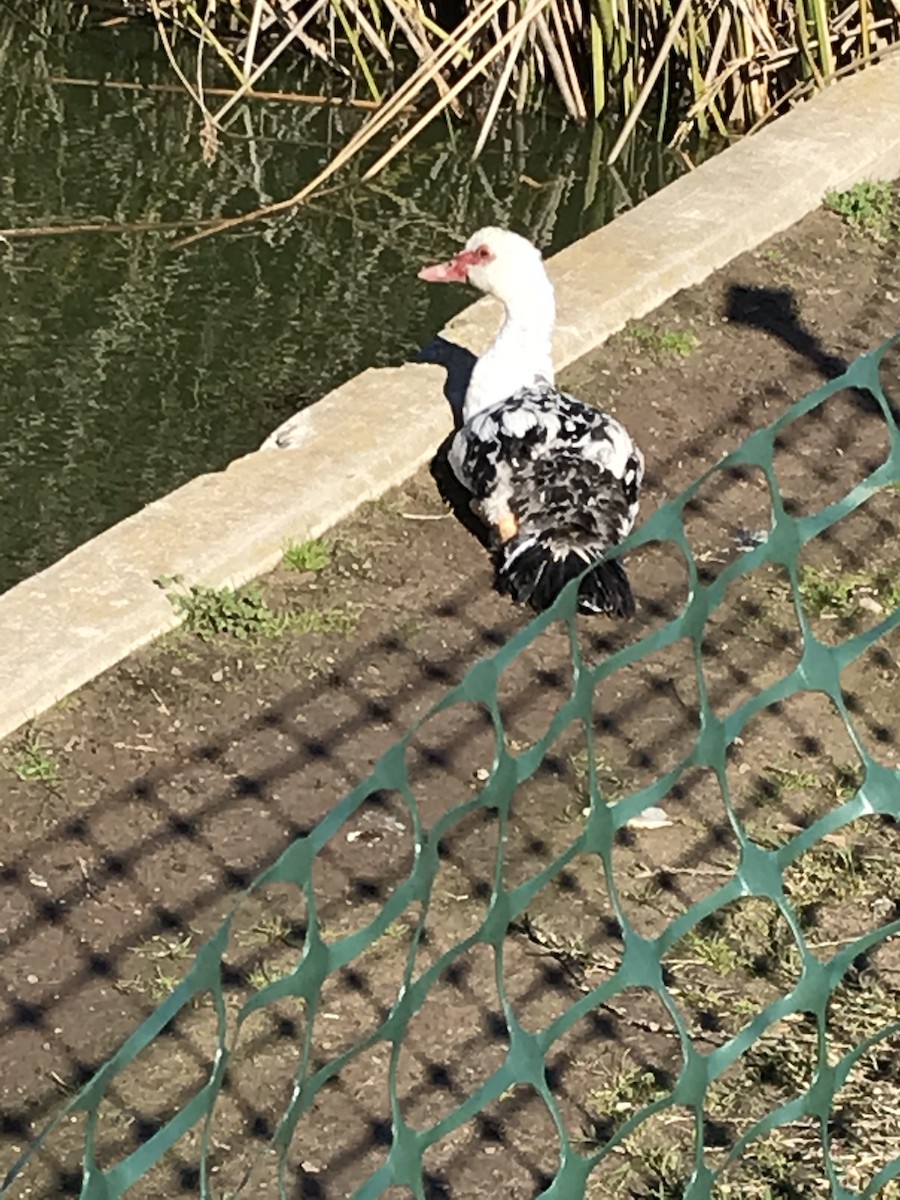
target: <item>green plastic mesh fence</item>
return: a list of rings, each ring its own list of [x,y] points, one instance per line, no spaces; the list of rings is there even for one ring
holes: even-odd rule
[[[288,1102],[264,1152],[283,1163],[323,1089],[362,1054],[380,1042],[386,1050],[390,1121],[378,1166],[353,1194],[361,1200],[386,1195],[457,1194],[429,1190],[424,1162],[428,1151],[519,1085],[532,1089],[547,1109],[559,1146],[555,1173],[536,1189],[551,1200],[612,1193],[591,1191],[597,1172],[648,1119],[677,1110],[689,1117],[687,1168],[678,1192],[658,1190],[696,1200],[717,1194],[721,1175],[759,1138],[804,1119],[814,1123],[824,1178],[809,1192],[788,1180],[767,1195],[875,1196],[900,1174],[900,1156],[872,1164],[864,1191],[848,1190],[834,1159],[835,1097],[861,1059],[900,1030],[900,1020],[886,1024],[837,1054],[828,1042],[828,1005],[859,959],[900,931],[900,919],[890,919],[823,957],[785,887],[785,876],[800,857],[864,816],[900,817],[900,774],[873,757],[841,690],[841,673],[900,624],[897,590],[872,627],[831,644],[814,634],[799,564],[801,548],[900,478],[900,432],[879,380],[879,367],[893,341],[856,361],[845,375],[795,404],[774,423],[751,434],[734,452],[650,518],[622,550],[668,541],[682,553],[689,577],[688,601],[677,617],[592,667],[582,660],[570,593],[491,657],[478,662],[428,716],[471,703],[490,713],[495,741],[493,767],[469,799],[424,829],[409,777],[407,754],[415,729],[384,754],[369,777],[252,884],[249,893],[279,882],[296,885],[306,897],[307,929],[293,969],[263,985],[231,1015],[223,992],[223,967],[232,918],[200,949],[186,978],[95,1075],[7,1175],[3,1195],[30,1166],[55,1125],[84,1114],[82,1196],[87,1200],[113,1200],[129,1190],[193,1129],[200,1129],[198,1191],[204,1197],[214,1193],[208,1162],[216,1111],[241,1028],[257,1011],[289,998],[301,999],[306,1021]],[[802,692],[822,693],[839,713],[862,767],[858,775],[816,819],[775,847],[753,839],[735,809],[727,770],[730,751],[759,712]],[[734,873],[651,937],[641,933],[619,898],[612,865],[616,835],[642,811],[661,804],[676,782],[698,767],[714,773],[737,848]],[[596,855],[622,936],[619,960],[594,984],[588,972],[581,996],[542,1028],[527,1029],[505,991],[503,962],[508,931],[525,920],[532,902],[577,856]],[[625,1108],[626,1116],[592,1141],[576,1136],[564,1118],[545,1066],[554,1046],[578,1021],[635,987],[654,992],[671,1019],[680,1064],[670,1085]],[[795,982],[715,1045],[698,1042],[662,961],[673,948],[730,902],[759,897],[775,906],[789,929],[797,970]],[[504,1025],[502,1064],[436,1122],[413,1128],[398,1095],[399,1062],[408,1028],[438,980],[476,944],[492,949]],[[602,794],[596,733],[591,718],[593,697],[613,673],[683,639],[692,647],[699,704],[699,733],[688,756],[646,786],[612,804]],[[709,698],[703,646],[708,624],[734,582],[767,564],[782,567],[789,577],[802,650],[795,667],[718,717]],[[101,1168],[97,1160],[98,1116],[105,1098],[129,1065],[201,996],[212,997],[217,1029],[208,1078],[187,1103],[132,1152]],[[889,431],[889,452],[881,464],[840,499],[802,517],[786,512],[774,467],[776,438],[845,388],[874,396]],[[320,925],[312,871],[317,858],[373,793],[383,790],[402,796],[415,840],[411,868],[370,922],[347,936],[329,941]],[[518,791],[535,775],[558,738],[577,726],[587,748],[589,803],[580,833],[563,852],[515,885],[507,884],[505,837]],[[805,1022],[813,1048],[812,1075],[777,1105],[752,1121],[713,1165],[709,1154],[708,1097],[711,1088],[780,1021]],[[463,814],[492,809],[499,829],[493,884],[483,921],[464,939],[422,966],[423,933],[440,861],[440,839]],[[316,1046],[323,988],[330,976],[353,963],[411,909],[419,914],[405,946],[393,1001],[378,1025],[328,1060]],[[773,520],[768,535],[743,550],[712,581],[703,575],[686,532],[685,511],[716,471],[758,468],[768,482]],[[574,684],[541,739],[522,750],[508,744],[497,691],[500,674],[554,622],[569,623]],[[277,1176],[280,1196],[326,1193],[289,1190],[284,1169]]]

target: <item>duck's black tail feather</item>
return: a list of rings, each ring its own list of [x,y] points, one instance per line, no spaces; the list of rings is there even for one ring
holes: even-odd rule
[[[522,533],[500,546],[494,552],[495,582],[498,590],[518,602],[528,604],[539,613],[549,608],[569,581],[580,576],[602,551],[601,547],[588,548],[580,545],[561,545],[559,537],[549,533],[533,534]],[[619,560],[598,562],[581,580],[578,591],[578,610],[583,613],[629,618],[635,614],[635,602],[628,578]]]

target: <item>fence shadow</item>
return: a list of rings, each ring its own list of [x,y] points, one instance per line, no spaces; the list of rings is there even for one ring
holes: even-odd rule
[[[488,563],[456,525],[413,523],[388,513],[389,553],[411,564],[400,600],[375,604],[355,635],[329,644],[305,681],[291,684],[298,659],[257,670],[252,646],[216,655],[178,642],[140,654],[85,690],[86,712],[106,712],[105,724],[87,729],[77,706],[52,718],[71,741],[63,782],[11,788],[0,882],[4,943],[0,1029],[5,1083],[0,1120],[5,1165],[147,1013],[261,868],[314,829],[389,747],[484,655],[503,645],[528,619],[490,592]],[[622,931],[593,855],[555,871],[531,926],[506,936],[500,996],[490,947],[477,940],[442,970],[434,984],[437,1002],[409,1029],[398,1074],[406,1120],[423,1128],[466,1099],[504,1059],[510,1010],[536,1029],[555,1019],[622,958]],[[519,798],[510,823],[476,800],[495,749],[494,728],[482,705],[474,701],[428,722],[405,755],[411,793],[424,828],[441,827],[434,898],[416,968],[423,971],[480,927],[491,901],[498,847],[506,839],[504,887],[515,886],[555,859],[583,828],[585,735],[561,737]],[[292,1071],[312,1022],[311,1075],[379,1029],[393,1005],[417,910],[410,906],[367,954],[330,970],[320,1011],[281,998],[250,1022],[224,1094],[213,1158],[220,1182],[260,1184],[253,1148],[268,1145],[292,1088]],[[317,911],[297,888],[281,887],[251,902],[223,962],[221,983],[229,1012],[289,969],[314,929],[330,945],[363,928],[405,883],[417,855],[412,811],[403,795],[376,778],[364,803],[316,859],[312,882]],[[590,714],[603,790],[635,790],[671,770],[698,735],[699,704],[687,659],[672,649],[623,671]],[[385,1160],[393,1137],[384,1041],[350,1057],[317,1101],[315,1133],[290,1159],[290,1196],[345,1196]],[[679,1052],[672,1022],[650,991],[588,1013],[547,1056],[545,1080],[574,1136],[602,1145],[604,1115],[590,1098],[598,1067],[624,1055],[664,1084],[677,1074]],[[543,1099],[525,1089],[503,1097],[426,1159],[426,1196],[473,1195],[495,1153],[503,1156],[505,1184],[535,1196],[550,1186],[558,1159],[558,1139]],[[614,851],[617,877],[643,879],[680,911],[712,889],[736,863],[734,837],[725,810],[702,785],[685,776],[665,801],[683,835],[623,830]],[[99,1146],[104,1162],[149,1142],[212,1069],[214,1011],[200,1004],[174,1018],[139,1070],[111,1084]],[[663,503],[769,414],[767,389],[783,375],[785,356],[772,352],[770,375],[754,395],[714,396],[688,438],[652,434],[648,395],[666,395],[667,379],[632,381],[616,409],[642,442],[651,444],[647,508]],[[564,627],[546,630],[497,682],[505,735],[520,751],[539,737],[571,691],[570,645]],[[739,526],[766,521],[769,500],[740,472],[725,474],[685,512],[704,582],[736,556]],[[594,663],[679,615],[688,596],[684,566],[651,550],[634,556],[641,611],[634,626],[578,625],[581,652]],[[770,627],[736,660],[729,649],[754,613],[736,599],[732,626],[707,637],[710,706],[723,713],[798,646],[797,628]],[[842,361],[803,328],[789,293],[761,306],[743,293],[729,298],[729,315],[804,357],[815,375],[832,378]],[[851,472],[872,469],[867,439],[880,417],[867,410],[848,445],[845,426],[820,427],[811,475],[801,446],[783,476],[795,490],[830,479],[832,441]],[[79,1195],[83,1125],[58,1130],[29,1170],[33,1195]],[[896,541],[896,526],[884,509],[867,505],[851,541],[832,543],[844,571],[858,571]],[[134,1190],[134,1196],[197,1194],[200,1167],[196,1140],[188,1139]],[[785,752],[829,754],[815,711],[782,706],[775,714]],[[845,698],[866,737],[888,755],[896,742],[882,705],[848,693]],[[711,1012],[696,1036],[714,1047],[726,1040]],[[783,817],[801,824],[809,817],[787,797]],[[636,890],[629,917],[653,924]],[[226,704],[214,676],[221,671],[235,684]],[[567,940],[573,913],[582,934],[577,954]],[[764,781],[766,762],[748,760],[753,779]],[[738,815],[755,814],[749,797]],[[97,788],[98,760],[107,783]]]

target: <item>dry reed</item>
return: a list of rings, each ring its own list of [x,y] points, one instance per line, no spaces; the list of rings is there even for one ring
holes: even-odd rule
[[[647,102],[681,141],[695,128],[739,132],[760,121],[788,92],[820,86],[840,69],[884,51],[900,37],[900,0],[683,0],[675,12],[670,0],[507,0],[489,5],[487,20],[478,19],[486,5],[475,4],[467,17],[453,24],[459,7],[442,0],[233,0],[226,29],[218,27],[212,18],[225,7],[185,0],[147,0],[160,26],[172,26],[210,45],[235,83],[235,102],[291,48],[298,45],[341,76],[356,75],[376,102],[383,97],[378,75],[387,67],[396,72],[412,53],[419,64],[413,98],[418,100],[433,86],[443,100],[465,70],[473,81],[494,63],[498,44],[515,27],[517,36],[504,40],[504,63],[496,72],[484,122],[487,129],[507,93],[520,109],[540,95],[544,82],[550,80],[573,117],[612,115],[634,123]]]
[[[505,103],[520,111],[545,101],[550,86],[573,118],[601,117],[619,121],[621,131],[606,159],[613,163],[641,121],[652,121],[658,136],[679,147],[696,134],[737,135],[758,127],[780,110],[895,47],[900,37],[900,0],[491,0],[462,5],[442,0],[235,0],[227,7],[210,0],[145,0],[172,68],[202,113],[200,140],[206,159],[215,155],[218,135],[238,103],[259,93],[259,80],[297,52],[314,57],[334,76],[338,93],[350,103],[377,109],[320,173],[283,201],[196,232],[198,237],[263,216],[284,212],[305,201],[339,170],[358,159],[378,136],[394,130],[391,144],[363,166],[362,178],[372,179],[432,121],[446,111],[480,122],[474,155],[480,154]],[[211,59],[221,64],[216,86],[205,86]],[[407,120],[411,106],[418,118]]]

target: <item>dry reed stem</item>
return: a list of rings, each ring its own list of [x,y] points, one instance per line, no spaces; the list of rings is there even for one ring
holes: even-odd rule
[[[215,115],[215,122],[220,123],[226,113],[243,98],[256,82],[280,56],[289,44],[302,36],[304,25],[321,9],[325,6],[328,0],[316,0],[301,20],[296,23],[273,49],[260,66],[234,91],[226,102]]]
[[[210,118],[204,94],[203,65],[203,56],[206,44],[206,38],[202,32],[197,44],[196,67],[197,91],[204,117],[200,133],[200,140],[203,163],[210,166],[215,160],[218,150],[218,141],[217,128]],[[206,14],[202,26],[204,31],[210,17],[211,7],[215,0],[207,0]]]
[[[672,18],[669,28],[654,62],[617,139],[607,158],[607,165],[614,163],[635,126],[648,99],[655,83],[662,69],[690,6],[692,0],[681,0],[678,8]]]
[[[529,0],[526,10],[518,20],[454,85],[447,97],[443,97],[391,146],[364,174],[362,180],[366,181],[382,170],[433,118],[446,107],[450,99],[457,95],[479,74],[483,72],[517,35],[520,28],[527,26],[548,4],[550,0]]]
[[[703,80],[705,89],[711,88],[725,48],[726,42],[732,26],[732,15],[730,9],[725,9],[722,21],[718,29],[711,53],[708,67]]]
[[[262,18],[263,8],[268,6],[265,0],[255,0],[250,26],[245,47],[243,67],[244,80],[248,79],[252,72],[256,49]]]
[[[157,0],[150,0],[150,5],[157,27],[163,49],[172,68],[190,97],[199,106],[204,115],[204,119],[208,119],[210,115],[205,108],[201,97],[197,94],[176,60],[168,35],[163,17]]]
[[[331,107],[347,107],[370,111],[377,111],[381,106],[373,100],[335,97],[303,93],[253,89],[244,94],[246,99],[267,102],[279,102]],[[90,87],[97,89],[133,90],[184,95],[185,90],[181,84],[104,79],[98,80],[66,76],[49,76],[48,81],[53,84]],[[204,90],[207,96],[229,97],[234,93],[232,88],[206,86]],[[409,112],[414,111],[411,105],[401,111]]]
[[[394,0],[399,7],[406,8],[409,13],[421,26],[423,30],[429,32],[440,41],[444,42],[454,37],[453,33],[445,30],[438,23],[431,19],[423,9],[412,0]],[[473,54],[472,50],[464,45],[458,45],[458,49],[463,58],[467,61],[471,61]]]
[[[349,76],[349,72],[339,64],[334,61],[333,55],[329,55],[328,49],[318,40],[305,32],[305,28],[313,17],[323,6],[318,4],[312,11],[308,11],[302,18],[298,18],[293,10],[302,0],[277,0],[281,16],[304,48],[308,50],[313,57],[336,68]]]
[[[433,77],[454,55],[455,37],[435,50],[429,58],[384,104],[377,114],[342,147],[328,165],[312,180],[307,183],[293,196],[238,216],[222,219],[216,227],[202,230],[176,243],[178,248],[217,232],[224,231],[261,218],[280,214],[297,206],[324,182],[339,170],[392,120],[398,111],[420,93]],[[504,4],[506,0],[481,0],[460,28],[462,37],[479,31]],[[461,89],[458,85],[441,98],[430,112],[444,108]],[[476,70],[482,66],[480,61]]]
[[[184,5],[184,10],[196,27],[196,31],[186,27],[186,32],[191,33],[198,38],[201,44],[208,41],[215,50],[220,59],[234,77],[237,83],[242,82],[242,74],[240,68],[226,46],[216,37],[210,22],[210,18],[215,8],[216,0],[207,0],[206,14],[202,18],[193,3]]]
[[[577,74],[570,50],[569,41],[564,28],[558,0],[551,0],[550,8],[551,18],[556,30],[562,59],[569,88],[575,102],[575,115],[577,119],[587,120],[587,112],[582,95]]]
[[[393,64],[393,57],[390,50],[365,16],[356,0],[332,0],[337,5],[339,16],[341,12],[341,4],[346,4],[353,12],[362,30],[375,50],[379,53],[385,63],[390,68]]]
[[[242,0],[250,28],[238,67],[208,26],[214,0],[207,0],[206,18],[196,15],[197,0],[180,3],[180,10],[200,28],[196,87],[187,82],[161,23],[161,0],[149,0],[165,51],[185,91],[205,114],[201,141],[207,153],[215,152],[215,127],[240,99],[261,97],[374,109],[373,118],[355,132],[321,172],[288,198],[237,216],[192,223],[196,231],[178,245],[297,207],[367,147],[401,112],[410,111],[428,87],[435,86],[439,98],[361,176],[368,182],[449,106],[459,114],[461,93],[505,55],[475,144],[475,157],[483,151],[505,97],[513,93],[519,112],[549,72],[569,112],[579,120],[587,117],[577,58],[590,22],[589,53],[603,68],[594,72],[595,110],[623,102],[629,109],[607,163],[617,160],[672,61],[685,64],[694,94],[686,117],[678,124],[673,145],[707,119],[726,135],[731,123],[755,129],[793,99],[887,53],[886,39],[900,31],[900,0],[888,0],[894,11],[875,19],[870,0],[841,1],[840,12],[827,0],[708,0],[699,8],[694,0],[681,0],[673,11],[665,0],[477,0],[453,33],[447,33],[427,14],[423,0],[304,0],[302,18],[294,12],[301,0]],[[253,85],[296,38],[345,74],[334,39],[333,20],[340,19],[356,60],[375,95],[377,88],[368,66],[371,51],[392,64],[392,38],[402,35],[419,60],[417,69],[382,103],[253,91]],[[242,81],[235,90],[202,88],[201,65],[207,40]],[[257,68],[252,66],[261,31],[271,23],[276,4],[291,26]],[[331,48],[303,32],[325,12],[332,14]],[[781,95],[785,72],[802,69],[812,74]],[[858,44],[871,48],[838,69],[828,70]],[[617,95],[607,99],[605,78],[620,75]],[[227,97],[217,113],[210,114],[206,100],[213,95]],[[670,84],[663,83],[663,123]],[[462,73],[451,85],[449,71]],[[486,35],[494,42],[482,50]]]
[[[578,107],[575,97],[576,93],[572,92],[562,59],[553,42],[544,14],[540,13],[535,19],[535,29],[542,44],[555,81],[566,106],[571,115],[578,117]]]
[[[176,220],[163,222],[142,221],[126,223],[110,222],[94,222],[79,224],[34,226],[15,228],[0,228],[0,240],[7,241],[44,237],[63,236],[88,233],[170,232],[175,230],[215,224],[220,218],[184,218]]]
[[[413,50],[421,62],[427,59],[430,51],[430,47],[423,29],[421,36],[413,27],[400,7],[391,0],[384,0],[386,7],[397,25],[403,32]],[[445,94],[450,87],[439,72],[433,79],[441,95]],[[461,116],[461,106],[455,101],[452,106],[455,115]]]
[[[508,56],[492,95],[472,156],[473,160],[479,157],[491,130],[508,87],[527,32],[527,26],[523,26],[511,44]]]
[[[346,39],[352,49],[354,58],[372,97],[380,102],[382,98],[381,92],[377,85],[362,48],[358,32],[353,28],[344,12],[341,0],[331,0],[332,11],[336,13]],[[330,53],[335,57],[334,45]],[[352,6],[353,0],[344,0]],[[389,54],[387,61],[390,66],[391,59]]]
[[[521,66],[521,84],[517,91],[517,106],[521,106],[532,68],[522,55],[527,38],[537,36],[541,51],[533,61],[548,64],[570,113],[587,116],[565,32],[564,16],[574,28],[575,17],[567,4],[560,10],[559,0],[535,0],[517,18],[514,6],[501,0],[487,0],[472,10],[459,28],[419,63],[419,69],[383,104],[376,117],[353,135],[323,171],[289,198],[238,216],[223,219],[218,226],[205,228],[178,243],[182,245],[265,216],[273,216],[298,206],[355,156],[396,117],[399,102],[413,102],[430,82],[436,86],[441,97],[362,174],[364,182],[372,179],[451,103],[511,45],[476,143],[475,155],[481,154],[517,67]],[[727,133],[728,105],[731,119],[740,119],[741,111],[767,115],[775,110],[768,94],[778,66],[800,52],[808,63],[820,47],[809,38],[805,45],[785,46],[777,42],[760,5],[750,0],[734,0],[714,5],[700,32],[703,70],[697,81],[698,92],[688,118],[676,131],[676,144],[684,135],[689,123],[707,111],[721,133]],[[617,159],[639,120],[680,35],[692,0],[680,0],[608,159],[608,166]],[[453,60],[461,60],[485,25],[493,28],[496,40],[450,88],[442,73]],[[750,66],[760,73],[749,84],[737,83]],[[800,36],[803,15],[794,8],[795,29]],[[815,82],[821,86],[834,76],[817,72]],[[542,14],[549,5],[553,32]],[[500,18],[507,14],[512,20],[504,31]],[[397,1],[410,8],[412,0],[391,0],[391,9]],[[641,37],[653,37],[653,27]],[[620,28],[619,34],[627,38],[629,32]],[[708,18],[717,13],[715,24]]]
[[[834,71],[830,76],[823,78],[823,84],[828,84],[857,71],[863,66],[876,61],[880,61],[900,51],[900,43],[895,43],[871,52],[869,55],[860,56]],[[748,130],[746,136],[750,136],[769,121],[778,109],[815,89],[813,81],[803,80],[773,103],[769,111]],[[900,0],[892,0],[894,4]]]

